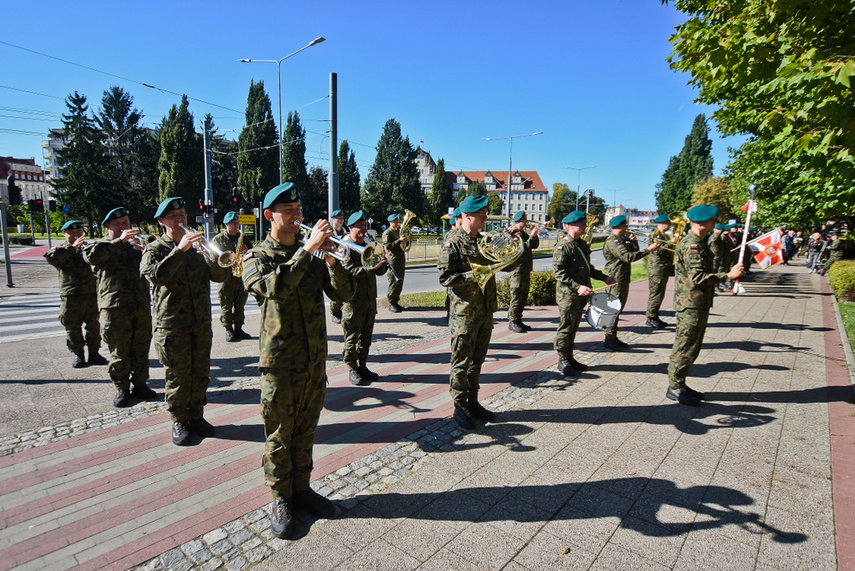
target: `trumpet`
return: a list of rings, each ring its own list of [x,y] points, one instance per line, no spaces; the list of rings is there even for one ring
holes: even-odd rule
[[[314,252],[315,256],[321,258],[326,254],[330,255],[340,261],[344,261],[347,257],[349,248],[353,250],[359,254],[362,264],[365,268],[370,270],[375,268],[385,259],[382,254],[381,246],[373,242],[367,244],[363,246],[352,242],[347,241],[333,235],[330,235],[326,238],[335,245],[335,248],[329,251],[323,250],[318,250]],[[300,228],[309,234],[313,231],[313,227],[300,223]],[[379,255],[374,253],[379,251]]]
[[[213,262],[215,262],[221,267],[226,268],[230,268],[234,262],[235,256],[235,252],[223,252],[214,244],[202,236],[200,240],[194,244],[195,248]],[[179,224],[179,227],[188,233],[193,231],[188,228],[183,224]]]
[[[543,222],[536,221],[530,220],[526,226],[533,229],[536,226],[544,230],[560,230],[553,226]],[[549,221],[553,223],[553,220]]]
[[[400,228],[400,238],[406,238],[406,241],[402,241],[401,248],[404,252],[409,252],[412,245],[412,232],[409,227],[410,224],[414,218],[415,220],[416,214],[410,210],[405,209],[405,215]]]
[[[138,235],[131,237],[128,241],[131,245],[145,249],[149,244],[150,244],[158,239],[157,235],[147,234],[149,235],[142,234],[138,234]]]
[[[637,236],[641,236],[645,238],[645,241],[649,243],[656,242],[660,243],[661,249],[672,253],[676,252],[678,243],[668,239],[657,236],[655,232],[651,233],[638,231],[632,233]]]

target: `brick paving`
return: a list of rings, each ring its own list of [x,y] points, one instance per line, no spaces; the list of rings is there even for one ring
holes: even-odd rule
[[[772,269],[748,282],[746,296],[718,296],[704,348],[690,383],[707,392],[708,401],[695,410],[664,400],[665,366],[674,332],[642,329],[646,282],[634,283],[620,336],[634,347],[623,354],[604,351],[600,334],[583,326],[578,346],[591,370],[572,380],[557,375],[552,345],[557,309],[539,308],[526,312],[534,332],[513,335],[499,319],[482,379],[484,404],[501,413],[502,422],[465,433],[449,420],[447,334],[440,328],[419,331],[416,322],[440,320],[439,312],[409,311],[396,324],[419,335],[381,335],[371,365],[383,378],[369,387],[350,387],[340,361],[329,362],[330,386],[318,433],[313,488],[335,501],[339,509],[333,520],[316,520],[299,512],[298,540],[277,540],[269,534],[269,492],[263,485],[259,463],[263,440],[258,412],[258,378],[250,376],[215,386],[207,413],[219,435],[188,448],[173,447],[169,439],[169,419],[157,402],[3,436],[0,461],[0,569],[248,569],[549,569],[553,568],[630,569],[845,569],[854,568],[852,516],[855,503],[852,391],[832,300],[823,280],[797,267]]]

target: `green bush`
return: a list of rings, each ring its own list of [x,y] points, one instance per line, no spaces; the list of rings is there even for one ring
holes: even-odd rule
[[[34,245],[33,239],[30,234],[9,234],[8,236],[10,244],[29,245]],[[0,244],[2,244],[2,236],[0,236]]]
[[[828,275],[829,283],[832,290],[838,299],[842,301],[855,301],[855,260],[842,260],[834,263],[829,270]]]
[[[541,271],[531,273],[531,285],[526,306],[532,306],[555,305],[556,279],[551,271]],[[505,307],[510,303],[509,277],[505,277],[497,281],[497,294],[499,305]]]

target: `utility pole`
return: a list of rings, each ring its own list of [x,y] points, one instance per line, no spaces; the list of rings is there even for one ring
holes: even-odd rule
[[[205,180],[204,199],[205,208],[203,209],[205,222],[204,226],[206,239],[210,240],[214,234],[212,176],[212,170],[210,146],[210,132],[212,127],[210,119],[206,116],[204,124],[204,129],[203,142],[204,148],[203,152],[204,156],[204,176]]]
[[[329,176],[328,209],[328,215],[339,208],[339,181],[338,162],[337,139],[337,74],[334,72],[330,72],[330,161]]]

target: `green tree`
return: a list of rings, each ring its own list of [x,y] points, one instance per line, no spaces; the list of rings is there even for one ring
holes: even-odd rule
[[[344,211],[346,217],[351,213],[360,209],[360,177],[358,168],[356,162],[354,151],[350,149],[347,140],[343,140],[340,145],[338,161],[339,181],[339,208]]]
[[[161,154],[158,165],[159,175],[158,184],[160,201],[172,196],[183,197],[190,211],[204,195],[203,162],[203,151],[201,138],[195,132],[193,115],[189,112],[187,95],[183,95],[180,106],[173,105],[161,124],[160,137]]]
[[[110,174],[114,191],[119,204],[126,205],[135,205],[140,202],[138,178],[138,144],[144,135],[144,129],[141,124],[142,115],[133,105],[133,99],[131,95],[118,86],[113,86],[102,95],[101,108],[97,121],[106,138],[107,149],[111,164]],[[132,220],[139,221],[140,212],[131,211]]]
[[[258,205],[265,193],[278,184],[279,179],[278,172],[279,163],[278,154],[278,134],[271,110],[271,102],[265,90],[263,81],[256,82],[252,81],[249,90],[245,115],[245,125],[238,138],[237,175],[237,186],[244,205]]]
[[[248,207],[239,201],[236,206],[232,201],[232,192],[237,186],[237,157],[233,150],[234,144],[227,141],[223,136],[218,133],[213,118],[210,114],[206,114],[205,120],[210,122],[211,127],[210,142],[212,154],[212,186],[214,206],[220,214],[217,219],[219,223],[226,212]]]
[[[63,115],[63,129],[67,143],[56,153],[60,176],[53,182],[60,203],[68,206],[72,217],[81,217],[88,223],[90,235],[108,206],[116,203],[116,198],[112,190],[109,159],[102,132],[98,127],[97,122],[89,115],[86,97],[76,92],[66,98],[68,113]]]
[[[313,166],[309,172],[310,186],[307,191],[311,194],[311,202],[315,205],[316,209],[313,216],[307,216],[308,220],[326,219],[329,218],[329,211],[328,204],[329,198],[328,171],[320,166]]]
[[[394,118],[387,121],[376,148],[377,154],[362,189],[362,206],[375,218],[383,217],[390,212],[401,212],[405,209],[410,209],[420,216],[425,212],[424,203],[424,194],[421,189],[416,162],[417,151],[412,145],[407,137],[402,137],[400,124]]]
[[[488,198],[488,214],[493,215],[500,215],[504,214],[504,207],[505,203],[503,198],[496,192],[490,192],[487,194]]]
[[[320,217],[320,211],[326,209],[326,205],[319,205],[314,198],[311,191],[312,187],[307,168],[307,162],[305,158],[305,130],[301,125],[298,112],[294,111],[288,113],[283,136],[283,181],[295,183],[300,191],[303,214],[306,224],[313,225]]]
[[[553,185],[551,200],[547,210],[549,217],[555,219],[557,227],[560,227],[562,219],[568,214],[576,209],[576,192],[571,190],[566,183],[555,182]]]
[[[721,177],[711,177],[697,183],[693,189],[692,206],[702,204],[709,204],[717,206],[718,211],[717,222],[724,222],[733,216],[731,200],[732,191],[728,180]]]
[[[690,16],[671,39],[674,49],[670,61],[672,68],[690,74],[690,83],[699,89],[698,101],[719,107],[712,115],[724,135],[747,134],[752,137],[736,152],[733,174],[748,177],[742,184],[755,183],[759,188],[757,197],[761,209],[770,209],[774,219],[819,221],[852,211],[855,206],[855,84],[855,36],[852,32],[853,10],[852,0],[829,0],[820,4],[803,0],[745,0],[741,2],[711,2],[703,0],[676,0],[673,6]]]
[[[452,186],[447,183],[446,178],[446,172],[444,166],[444,159],[440,158],[437,162],[435,176],[432,185],[431,191],[426,204],[428,213],[428,219],[431,225],[441,226],[441,218],[448,213],[448,208],[453,205],[453,195]]]
[[[672,156],[660,183],[656,185],[657,189],[656,195],[657,207],[660,212],[670,212],[688,209],[691,205],[692,190],[696,183],[712,176],[713,168],[713,159],[711,153],[712,142],[709,138],[709,128],[704,114],[699,114],[695,119],[690,133],[685,140],[683,150],[676,156]]]

